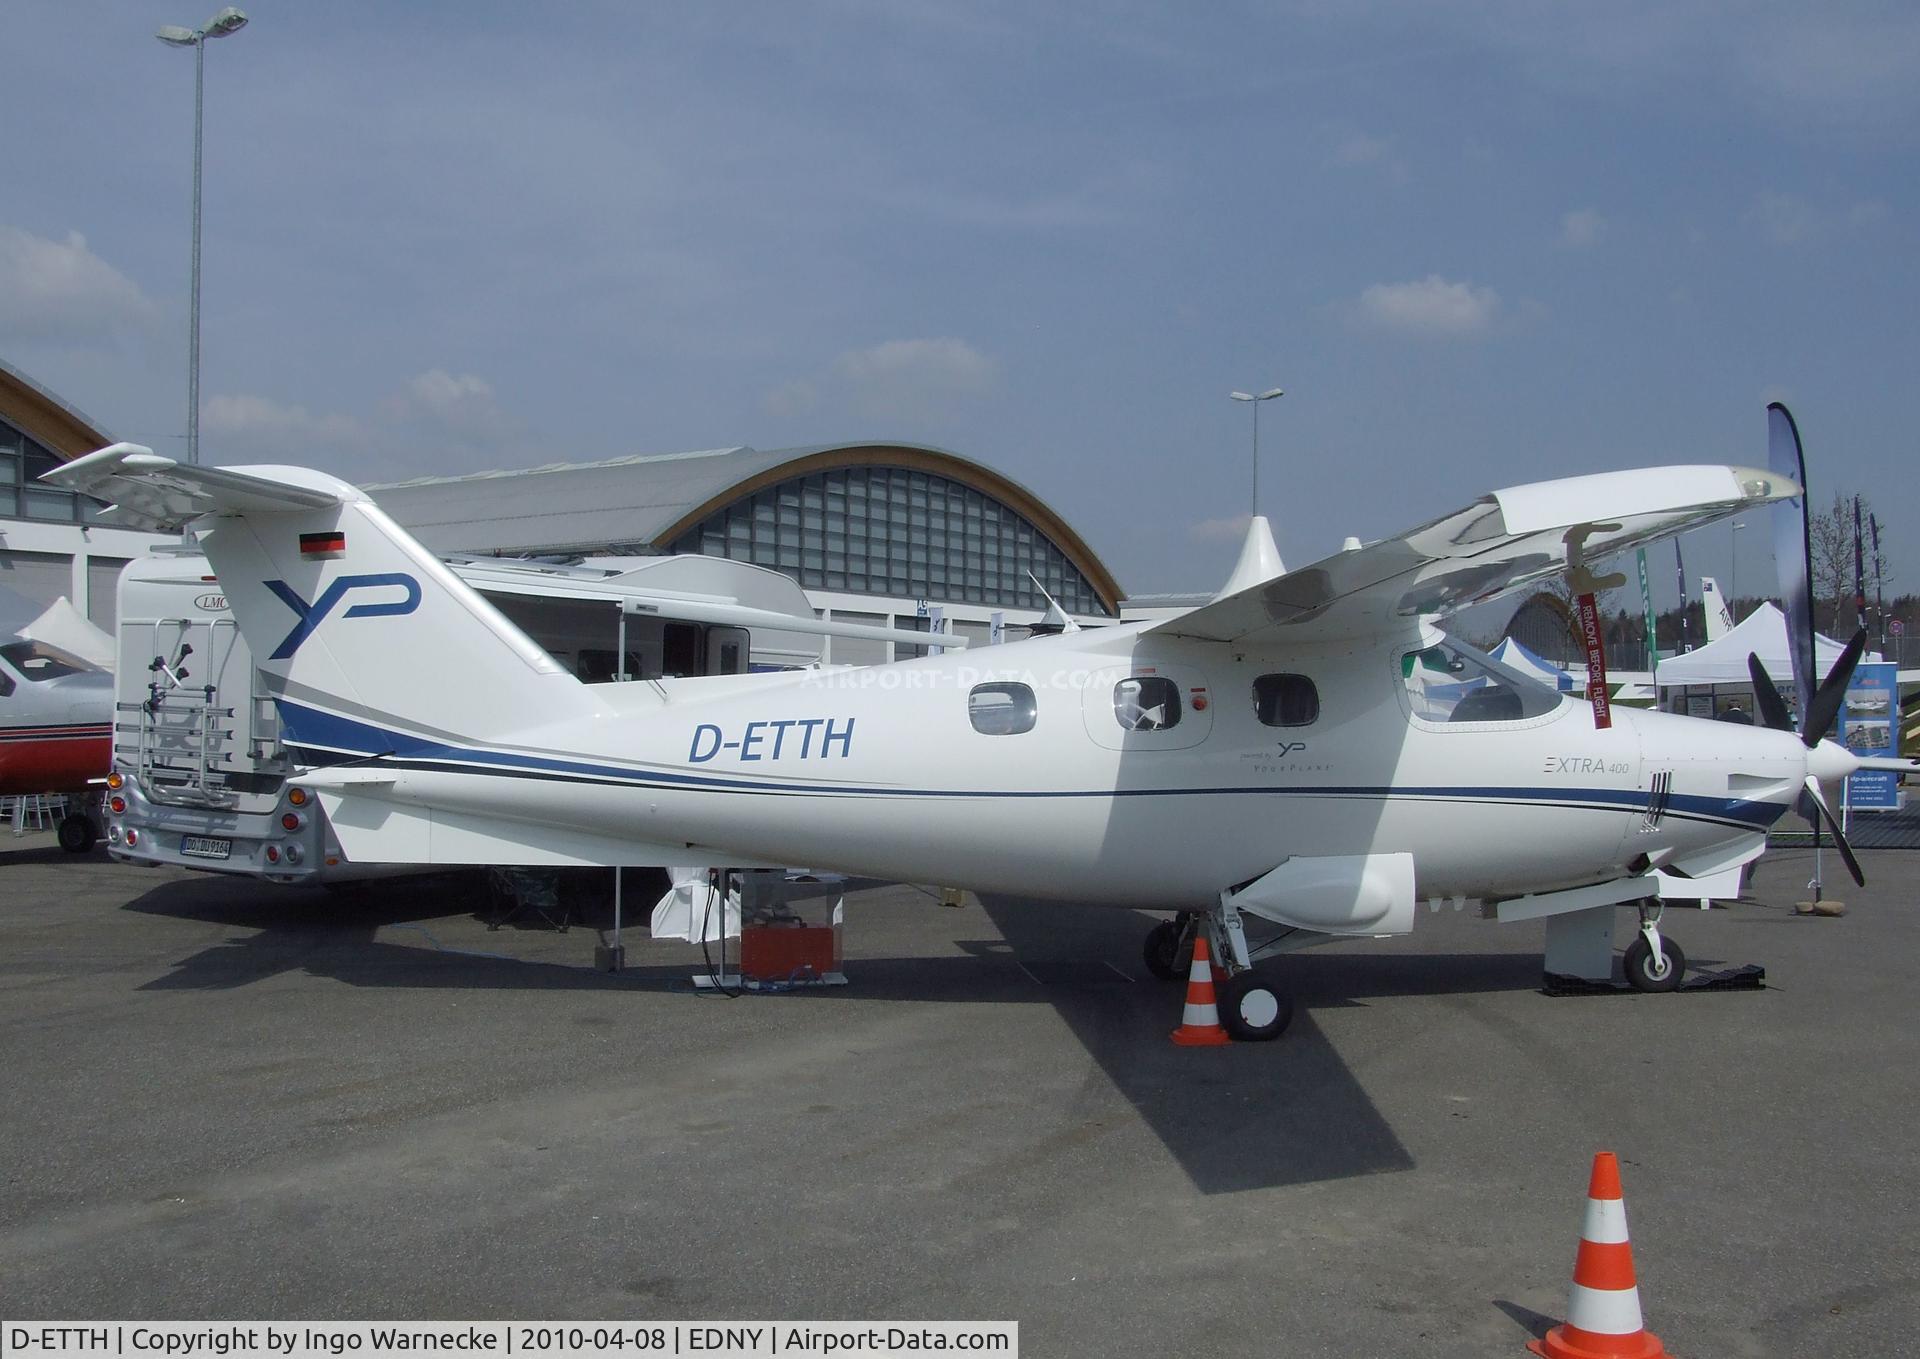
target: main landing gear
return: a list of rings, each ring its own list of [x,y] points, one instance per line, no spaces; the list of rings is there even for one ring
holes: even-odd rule
[[[1270,1041],[1286,1030],[1295,1012],[1292,999],[1263,980],[1251,967],[1256,959],[1282,950],[1268,946],[1249,952],[1240,913],[1225,892],[1213,912],[1184,912],[1175,919],[1158,923],[1147,933],[1142,958],[1151,975],[1166,981],[1185,981],[1190,973],[1194,941],[1203,924],[1208,931],[1209,949],[1217,976],[1223,978],[1216,987],[1216,1003],[1221,1023],[1231,1037],[1241,1041]]]

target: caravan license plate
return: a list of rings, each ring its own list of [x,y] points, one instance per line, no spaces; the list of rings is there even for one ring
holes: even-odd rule
[[[192,836],[182,836],[181,854],[190,856],[224,860],[231,857],[231,843],[230,839]]]

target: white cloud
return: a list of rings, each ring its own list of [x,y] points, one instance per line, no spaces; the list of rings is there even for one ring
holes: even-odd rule
[[[1851,226],[1858,228],[1869,228],[1884,225],[1891,219],[1891,209],[1882,199],[1866,199],[1855,202],[1848,212],[1848,221]]]
[[[770,391],[763,400],[763,404],[768,413],[780,418],[793,418],[810,412],[817,404],[818,394],[814,385],[806,381],[794,380],[782,384]]]
[[[1767,192],[1758,197],[1748,216],[1768,239],[1779,245],[1797,245],[1815,235],[1820,227],[1819,213],[1804,200],[1790,194]]]
[[[408,379],[402,388],[380,404],[381,414],[403,426],[403,441],[414,451],[410,461],[419,461],[420,452],[433,457],[489,457],[521,440],[524,431],[514,417],[509,417],[493,393],[493,384],[469,372],[448,372],[444,369],[429,369]]]
[[[1425,337],[1474,336],[1487,332],[1501,307],[1498,294],[1490,288],[1477,288],[1466,282],[1450,281],[1434,273],[1422,280],[1369,286],[1359,295],[1358,315],[1365,324],[1402,334]]]
[[[1249,514],[1242,513],[1238,515],[1202,520],[1190,525],[1188,531],[1190,537],[1196,541],[1205,543],[1224,542],[1238,542],[1244,539],[1251,518]]]
[[[1333,163],[1346,166],[1360,166],[1378,164],[1388,160],[1392,151],[1391,139],[1375,137],[1356,129],[1348,129],[1336,136],[1332,152]]]
[[[1607,231],[1608,221],[1596,210],[1589,207],[1568,212],[1561,218],[1560,243],[1564,246],[1577,249],[1588,248],[1598,244]]]
[[[272,448],[289,457],[298,450],[289,445],[323,445],[333,448],[356,446],[364,442],[365,434],[358,422],[343,414],[312,415],[304,406],[278,403],[267,397],[247,394],[213,396],[206,401],[202,411],[203,431],[229,444],[262,449]]]
[[[501,407],[490,384],[474,374],[453,374],[437,367],[412,378],[382,406],[389,416],[482,445],[496,445],[517,431]]]
[[[0,334],[13,341],[49,340],[73,343],[104,342],[151,325],[158,309],[136,284],[89,250],[83,235],[70,231],[63,242],[47,239],[16,227],[0,225]]]
[[[998,379],[998,364],[963,340],[949,337],[892,340],[864,349],[843,353],[834,362],[835,373],[851,387],[856,403],[869,415],[921,416],[950,405],[953,401],[990,392]]]

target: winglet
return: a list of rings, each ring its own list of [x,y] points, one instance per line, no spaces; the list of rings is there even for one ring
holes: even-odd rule
[[[268,466],[234,469],[180,463],[137,444],[119,443],[86,455],[42,475],[41,480],[114,502],[103,517],[106,522],[153,530],[177,531],[198,518],[222,512],[267,512],[309,511],[367,498],[358,489],[338,479],[303,468]]]

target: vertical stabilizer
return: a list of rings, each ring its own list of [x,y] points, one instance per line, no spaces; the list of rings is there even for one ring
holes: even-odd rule
[[[1702,577],[1701,582],[1704,618],[1707,642],[1711,643],[1731,630],[1734,625],[1729,602],[1722,595],[1715,579],[1711,577]]]
[[[77,460],[46,478],[114,497],[116,519],[148,526],[178,526],[191,521],[272,697],[278,700],[287,743],[320,755],[398,753],[439,744],[492,741],[599,710],[592,693],[386,515],[361,490],[324,474],[290,467],[216,468],[187,465],[124,444]]]

